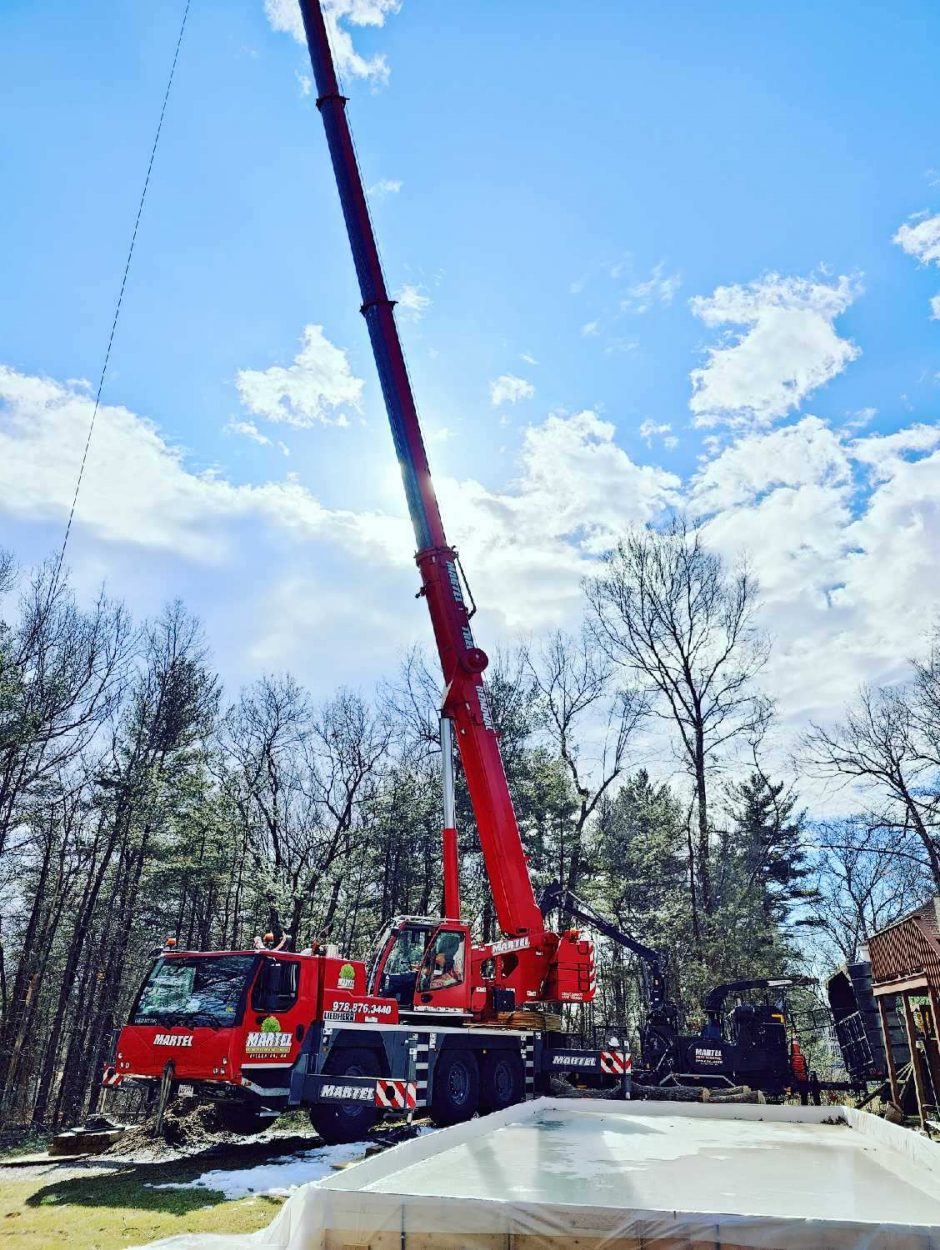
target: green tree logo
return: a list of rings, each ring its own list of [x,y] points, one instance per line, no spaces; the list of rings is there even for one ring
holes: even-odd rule
[[[260,1028],[262,1032],[269,1033],[275,1033],[280,1032],[280,1024],[278,1019],[273,1016],[268,1016],[262,1021]]]
[[[344,963],[340,970],[338,980],[338,988],[351,989],[355,987],[355,970],[351,963]]]

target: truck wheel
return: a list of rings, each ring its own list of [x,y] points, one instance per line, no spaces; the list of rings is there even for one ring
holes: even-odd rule
[[[444,1051],[437,1063],[434,1072],[430,1117],[436,1125],[445,1126],[469,1120],[479,1108],[480,1074],[474,1055],[467,1051],[455,1049]]]
[[[378,1114],[374,1103],[358,1103],[316,1104],[310,1108],[309,1114],[312,1125],[323,1140],[329,1145],[363,1140],[376,1122]],[[330,1053],[324,1066],[324,1074],[339,1077],[384,1076],[384,1063],[376,1052],[363,1047],[341,1047]]]
[[[223,1130],[230,1133],[246,1136],[257,1134],[273,1124],[274,1117],[261,1115],[259,1111],[250,1105],[242,1103],[229,1103],[216,1106],[216,1115]]]
[[[524,1072],[521,1057],[516,1053],[506,1050],[489,1052],[482,1058],[480,1081],[480,1110],[484,1113],[499,1111],[524,1100]]]

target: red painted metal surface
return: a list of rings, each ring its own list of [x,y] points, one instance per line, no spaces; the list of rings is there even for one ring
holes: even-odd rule
[[[246,985],[244,1008],[229,1026],[202,1027],[183,1022],[170,1024],[126,1024],[119,1035],[113,1070],[118,1077],[160,1077],[168,1060],[173,1062],[175,1079],[239,1085],[256,1079],[263,1069],[292,1067],[300,1053],[302,1037],[312,1020],[336,1019],[358,1023],[397,1024],[398,1004],[393,1000],[369,995],[366,990],[366,971],[363,962],[332,957],[270,953],[263,958],[298,965],[297,999],[281,1009],[255,1009],[250,995],[261,976],[261,964]],[[207,953],[180,951],[168,959],[211,958]],[[253,952],[224,952],[239,955]]]

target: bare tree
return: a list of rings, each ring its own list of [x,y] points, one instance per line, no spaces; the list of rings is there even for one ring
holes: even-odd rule
[[[19,804],[35,785],[60,773],[94,738],[119,701],[127,660],[136,642],[125,610],[101,594],[89,612],[79,609],[65,580],[55,577],[51,565],[46,565],[33,576],[21,599],[19,617],[14,627],[0,622],[0,855],[16,823]],[[14,573],[8,560],[0,560],[0,592],[11,587]]]
[[[538,645],[528,644],[522,651],[523,664],[534,685],[549,740],[560,757],[571,780],[577,799],[570,839],[559,847],[559,877],[569,890],[576,890],[582,864],[585,830],[605,794],[624,770],[627,749],[648,711],[648,701],[639,690],[615,688],[613,666],[608,656],[596,648],[586,630],[576,637],[557,629]],[[588,744],[594,736],[593,751]]]
[[[235,801],[248,830],[256,869],[262,881],[267,881],[269,909],[266,924],[298,937],[300,928],[316,914],[319,928],[328,928],[333,923],[342,884],[332,869],[352,851],[363,808],[392,733],[386,719],[369,708],[359,696],[343,690],[319,709],[313,708],[307,695],[289,675],[281,678],[265,677],[244,693],[226,719],[225,748],[236,769],[230,780]]]
[[[292,893],[291,931],[296,933],[311,899],[329,882],[329,899],[320,898],[318,926],[321,931],[331,931],[344,883],[343,873],[332,873],[335,866],[347,859],[362,828],[363,808],[375,794],[379,767],[388,750],[391,730],[384,718],[374,712],[359,695],[343,689],[319,709],[313,719],[305,751],[306,767],[304,786],[310,816],[295,847],[296,867],[291,874]]]
[[[914,679],[911,691],[911,706],[919,736],[918,746],[922,757],[936,769],[940,771],[940,627],[934,632],[926,659],[914,661]]]
[[[709,779],[724,751],[739,739],[759,740],[770,714],[770,703],[755,690],[754,680],[767,658],[768,646],[754,622],[759,587],[745,565],[729,573],[720,558],[706,549],[700,530],[679,517],[664,530],[637,530],[627,535],[607,558],[605,570],[586,584],[595,639],[611,659],[633,671],[652,692],[652,711],[670,721],[677,730],[681,757],[689,773],[693,786],[696,836],[690,839],[693,921],[697,925],[697,908],[708,917],[714,908],[710,863]]]
[[[106,761],[97,778],[105,824],[104,846],[98,868],[89,875],[90,892],[76,918],[70,941],[69,964],[61,988],[70,994],[81,958],[87,957],[87,942],[98,947],[84,967],[93,980],[94,994],[83,994],[66,1053],[63,1079],[58,1092],[56,1118],[81,1115],[92,1075],[101,1068],[126,990],[124,977],[148,872],[166,850],[166,833],[186,793],[187,785],[214,725],[219,696],[218,680],[208,667],[208,653],[199,622],[177,600],[142,630],[139,670],[130,685]],[[100,1089],[94,1085],[91,1093],[93,1109]]]
[[[826,942],[836,957],[849,963],[856,958],[867,936],[892,923],[908,911],[929,888],[930,877],[922,858],[899,848],[894,833],[877,825],[873,826],[862,816],[824,823],[816,832],[816,891],[810,905],[812,927]]]
[[[883,689],[863,688],[855,704],[847,709],[843,722],[830,728],[814,724],[803,741],[806,760],[823,777],[845,783],[855,782],[873,798],[868,823],[894,832],[897,838],[915,837],[938,893],[940,893],[940,839],[937,824],[937,766],[923,731],[925,704],[918,704],[910,687]]]

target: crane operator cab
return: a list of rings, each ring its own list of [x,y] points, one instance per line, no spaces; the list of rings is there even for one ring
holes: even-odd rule
[[[378,997],[395,998],[401,1013],[470,1013],[469,951],[470,940],[468,927],[460,922],[420,918],[398,918],[389,925],[380,937],[370,964],[369,981],[370,993]]]

